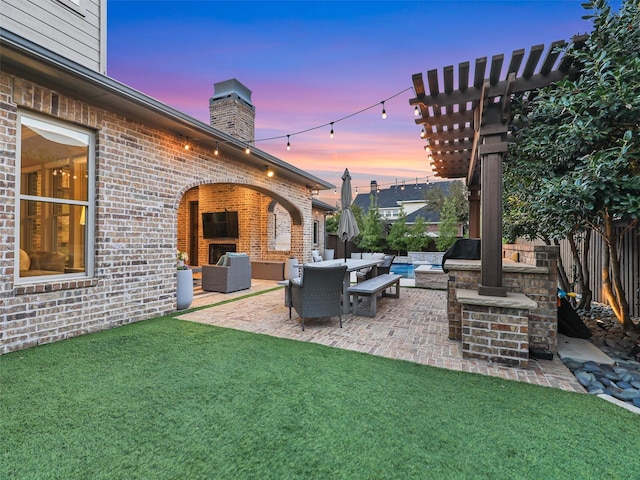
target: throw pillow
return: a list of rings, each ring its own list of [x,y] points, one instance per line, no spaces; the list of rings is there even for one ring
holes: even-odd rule
[[[19,267],[21,271],[29,270],[31,262],[30,258],[26,251],[20,249],[20,256],[19,260],[20,264],[20,267]]]

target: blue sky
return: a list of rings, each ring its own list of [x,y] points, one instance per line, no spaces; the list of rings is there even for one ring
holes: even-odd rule
[[[108,0],[107,58],[108,75],[208,124],[208,105],[215,83],[235,77],[250,89],[256,110],[256,147],[339,186],[344,168],[348,167],[359,192],[368,191],[371,179],[387,186],[397,181],[436,180],[430,170],[409,100],[413,95],[411,75],[450,65],[503,53],[507,59],[513,50],[551,42],[589,31],[591,25],[580,17],[587,13],[575,0],[501,1],[224,1],[166,1]],[[334,124],[335,137],[330,140],[328,127],[295,134],[349,116],[361,110],[365,111]],[[384,104],[389,117],[381,119],[381,101],[405,91]],[[286,150],[286,138],[264,141],[260,139],[290,135],[291,151]],[[333,204],[338,197],[327,191],[320,198]]]

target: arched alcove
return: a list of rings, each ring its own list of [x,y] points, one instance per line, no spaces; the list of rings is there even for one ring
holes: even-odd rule
[[[303,217],[299,208],[290,200],[279,194],[261,186],[242,183],[224,182],[203,179],[182,189],[175,203],[177,212],[177,247],[189,253],[189,265],[200,265],[214,263],[219,255],[225,251],[242,251],[248,253],[252,259],[271,260],[282,260],[303,250],[303,245],[298,245],[303,237]],[[235,236],[221,236],[217,234],[226,229],[207,229],[206,236],[203,221],[203,213],[219,222],[221,218],[233,218],[233,222],[238,221],[225,232]]]

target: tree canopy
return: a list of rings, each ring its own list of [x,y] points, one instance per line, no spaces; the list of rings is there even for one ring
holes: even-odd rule
[[[620,280],[618,245],[621,239],[613,229],[614,222],[635,226],[640,216],[640,28],[639,0],[626,0],[616,15],[606,0],[597,0],[582,5],[592,13],[584,17],[593,20],[593,29],[584,44],[572,43],[565,47],[565,54],[572,56],[580,68],[580,74],[576,80],[565,79],[538,91],[534,96],[515,98],[514,142],[505,165],[505,232],[511,237],[524,236],[549,240],[564,238],[582,230],[589,229],[602,236],[608,248],[606,259],[611,264],[603,265],[604,287],[608,300],[626,327],[630,326],[626,296]],[[613,284],[607,284],[609,270]]]

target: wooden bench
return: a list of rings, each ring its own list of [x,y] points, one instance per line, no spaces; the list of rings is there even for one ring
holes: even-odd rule
[[[358,316],[358,310],[359,296],[368,296],[370,299],[369,317],[375,317],[376,313],[376,306],[378,293],[382,292],[382,296],[386,296],[395,298],[399,298],[400,294],[400,278],[403,276],[396,274],[382,274],[355,285],[348,288],[348,292],[353,295],[352,313]],[[387,293],[386,289],[395,285],[395,293]]]

